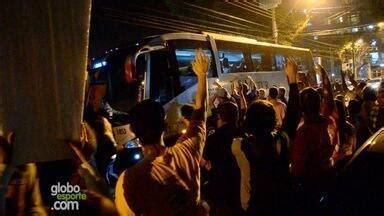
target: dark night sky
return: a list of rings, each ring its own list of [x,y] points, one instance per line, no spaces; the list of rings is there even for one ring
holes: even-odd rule
[[[270,11],[265,11],[257,12],[258,8],[247,11],[234,6],[223,0],[93,0],[91,19],[91,25],[89,43],[89,58],[101,56],[107,49],[128,43],[135,40],[148,36],[161,34],[173,31],[189,31],[194,32],[207,31],[222,32],[232,34],[241,32],[243,35],[252,37],[256,35],[263,38],[272,39],[272,29]],[[384,19],[384,0],[353,0],[352,8],[356,8],[357,2],[361,8],[359,13],[363,13],[366,20],[360,20],[364,23]],[[218,15],[203,10],[190,7],[185,3],[190,3],[214,10],[246,20],[247,21],[239,21],[228,16],[220,16],[222,21],[212,17]],[[301,11],[305,7],[295,3],[300,2],[304,2],[308,5],[309,0],[283,0],[283,4],[290,10],[295,7],[297,11]],[[280,14],[278,20],[279,32],[283,26],[285,31],[290,31],[294,27],[285,17]],[[317,4],[324,3],[323,7],[336,6],[341,0],[316,0]],[[325,18],[314,16],[311,22],[316,24],[316,20],[326,22]],[[320,38],[319,41],[330,43],[335,39],[324,38]],[[299,43],[294,45],[312,48],[306,43]],[[165,29],[153,28],[154,25],[165,25]],[[161,19],[168,20],[169,24],[164,24]],[[198,25],[193,29],[186,29],[193,25]],[[177,22],[184,22],[188,24],[180,24],[176,27]],[[339,26],[326,26],[326,28],[334,28]],[[152,15],[152,19],[144,18]],[[225,21],[229,19],[231,23]],[[280,21],[284,25],[279,25]],[[246,3],[237,3],[243,5]],[[260,13],[266,13],[261,16]],[[334,44],[339,44],[334,41]]]
[[[209,20],[209,17],[190,11],[187,5],[182,2],[187,2],[206,7],[216,8],[215,9],[232,15],[241,16],[248,20],[252,20],[258,23],[262,23],[266,26],[260,30],[257,26],[253,29],[245,29],[252,35],[259,32],[266,31],[260,34],[271,35],[271,18],[259,17],[252,13],[248,13],[241,10],[221,1],[185,0],[131,0],[127,1],[119,0],[93,0],[91,20],[91,24],[89,46],[89,57],[95,57],[103,54],[109,48],[130,42],[143,37],[160,34],[173,31],[157,29],[131,23],[137,23],[137,20],[141,20],[140,14],[160,16],[162,18],[166,18],[181,21],[189,18],[193,19],[202,20],[216,24],[220,22],[216,20]],[[118,13],[113,13],[116,9]],[[194,22],[199,24],[199,21]],[[220,30],[220,27],[215,26]],[[205,29],[198,29],[203,30],[208,31]]]
[[[111,18],[103,15],[100,11],[103,7],[114,8],[121,10],[131,10],[128,3],[123,3],[129,1],[110,1],[94,0],[92,7],[91,22],[89,44],[89,56],[93,57],[101,55],[109,48],[135,40],[142,37],[157,34],[165,33],[165,31],[155,29],[151,29],[137,26],[126,23]],[[134,0],[129,2],[135,2]],[[144,4],[147,5],[148,3]]]

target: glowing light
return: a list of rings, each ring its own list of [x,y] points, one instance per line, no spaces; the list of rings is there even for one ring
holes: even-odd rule
[[[383,62],[381,65],[380,63],[380,67],[384,67],[384,66]]]
[[[99,68],[102,67],[102,63],[100,61],[99,63],[95,63],[93,67],[93,69]]]
[[[380,28],[384,28],[384,22],[380,22],[379,24],[378,22],[378,27]]]
[[[186,129],[182,129],[181,133],[184,134],[186,133]]]
[[[363,39],[358,39],[356,42],[357,45],[359,45],[363,44],[364,40],[363,42]]]
[[[139,160],[141,158],[140,154],[135,154],[134,157],[135,160]]]
[[[102,62],[97,62],[93,65],[93,69],[96,69],[107,65],[107,62],[105,61],[100,61]]]
[[[342,23],[343,21],[343,17],[339,17],[339,22]]]
[[[314,37],[314,40],[318,40],[318,36],[316,34]]]
[[[355,32],[353,33],[358,32],[358,28],[354,27],[356,28],[352,28],[352,32]]]
[[[373,26],[372,24],[368,26],[368,29],[372,30],[373,28],[374,30],[374,24]]]
[[[336,76],[334,75],[336,74],[332,73],[332,77]]]

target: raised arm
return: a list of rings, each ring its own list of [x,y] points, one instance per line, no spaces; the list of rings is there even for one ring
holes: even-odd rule
[[[198,81],[197,86],[196,99],[195,97],[196,102],[195,106],[196,110],[201,110],[200,109],[205,111],[206,107],[207,91],[207,74],[209,66],[209,58],[205,55],[201,49],[196,50],[196,56],[194,61],[192,61],[192,68],[196,75]]]
[[[351,74],[349,70],[347,74],[349,80],[354,87],[355,88],[357,88],[358,84],[358,83],[354,78],[354,76],[352,72]]]
[[[247,77],[250,82],[251,85],[249,85],[251,90],[254,91],[257,89],[257,85],[256,84],[252,77],[249,75]]]
[[[342,85],[342,89],[343,91],[347,91],[348,90],[347,85],[345,79],[346,72],[345,72],[342,70],[340,70]]]
[[[299,91],[297,83],[297,66],[293,59],[289,59],[286,63],[285,68],[284,70],[287,77],[287,79],[289,86],[289,98],[287,106],[287,110],[286,115],[283,122],[283,129],[289,136],[291,140],[293,140],[296,132],[296,129],[299,123],[301,115],[299,97]]]
[[[331,84],[328,76],[326,71],[325,70],[322,66],[318,65],[319,68],[321,73],[323,85],[323,90],[322,109],[322,114],[326,116],[330,116],[334,110],[335,108],[333,93]]]
[[[240,105],[239,109],[245,111],[247,110],[247,103],[243,90],[243,85],[241,84],[239,84],[239,90],[238,90],[240,98]]]
[[[196,53],[195,61],[192,61],[192,67],[197,77],[198,82],[197,85],[196,100],[195,109],[192,115],[190,123],[188,127],[185,135],[186,139],[180,143],[177,144],[173,147],[176,148],[179,146],[187,149],[200,160],[201,154],[205,143],[206,131],[206,111],[207,89],[207,73],[209,66],[209,57],[205,56],[202,50],[198,49]]]

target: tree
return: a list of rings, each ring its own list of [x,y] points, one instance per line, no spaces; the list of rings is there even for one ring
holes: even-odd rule
[[[360,38],[359,40],[345,44],[339,51],[339,57],[343,64],[346,70],[351,70],[356,79],[357,77],[358,79],[358,71],[361,71],[361,69],[367,70],[368,76],[369,78],[369,71],[370,65],[369,52],[372,48]]]

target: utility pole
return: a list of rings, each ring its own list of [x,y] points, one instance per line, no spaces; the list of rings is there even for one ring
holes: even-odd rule
[[[258,0],[258,3],[266,10],[271,10],[272,22],[272,37],[274,41],[274,43],[278,44],[278,31],[276,17],[276,13],[275,9],[278,5],[282,3],[282,0]]]
[[[353,74],[355,79],[357,79],[356,65],[355,60],[355,52],[356,54],[355,47],[355,43],[353,43],[352,46],[352,68]]]
[[[278,31],[277,27],[276,16],[275,7],[273,7],[272,10],[272,31],[273,35],[272,36],[275,44],[279,43],[278,42]]]

